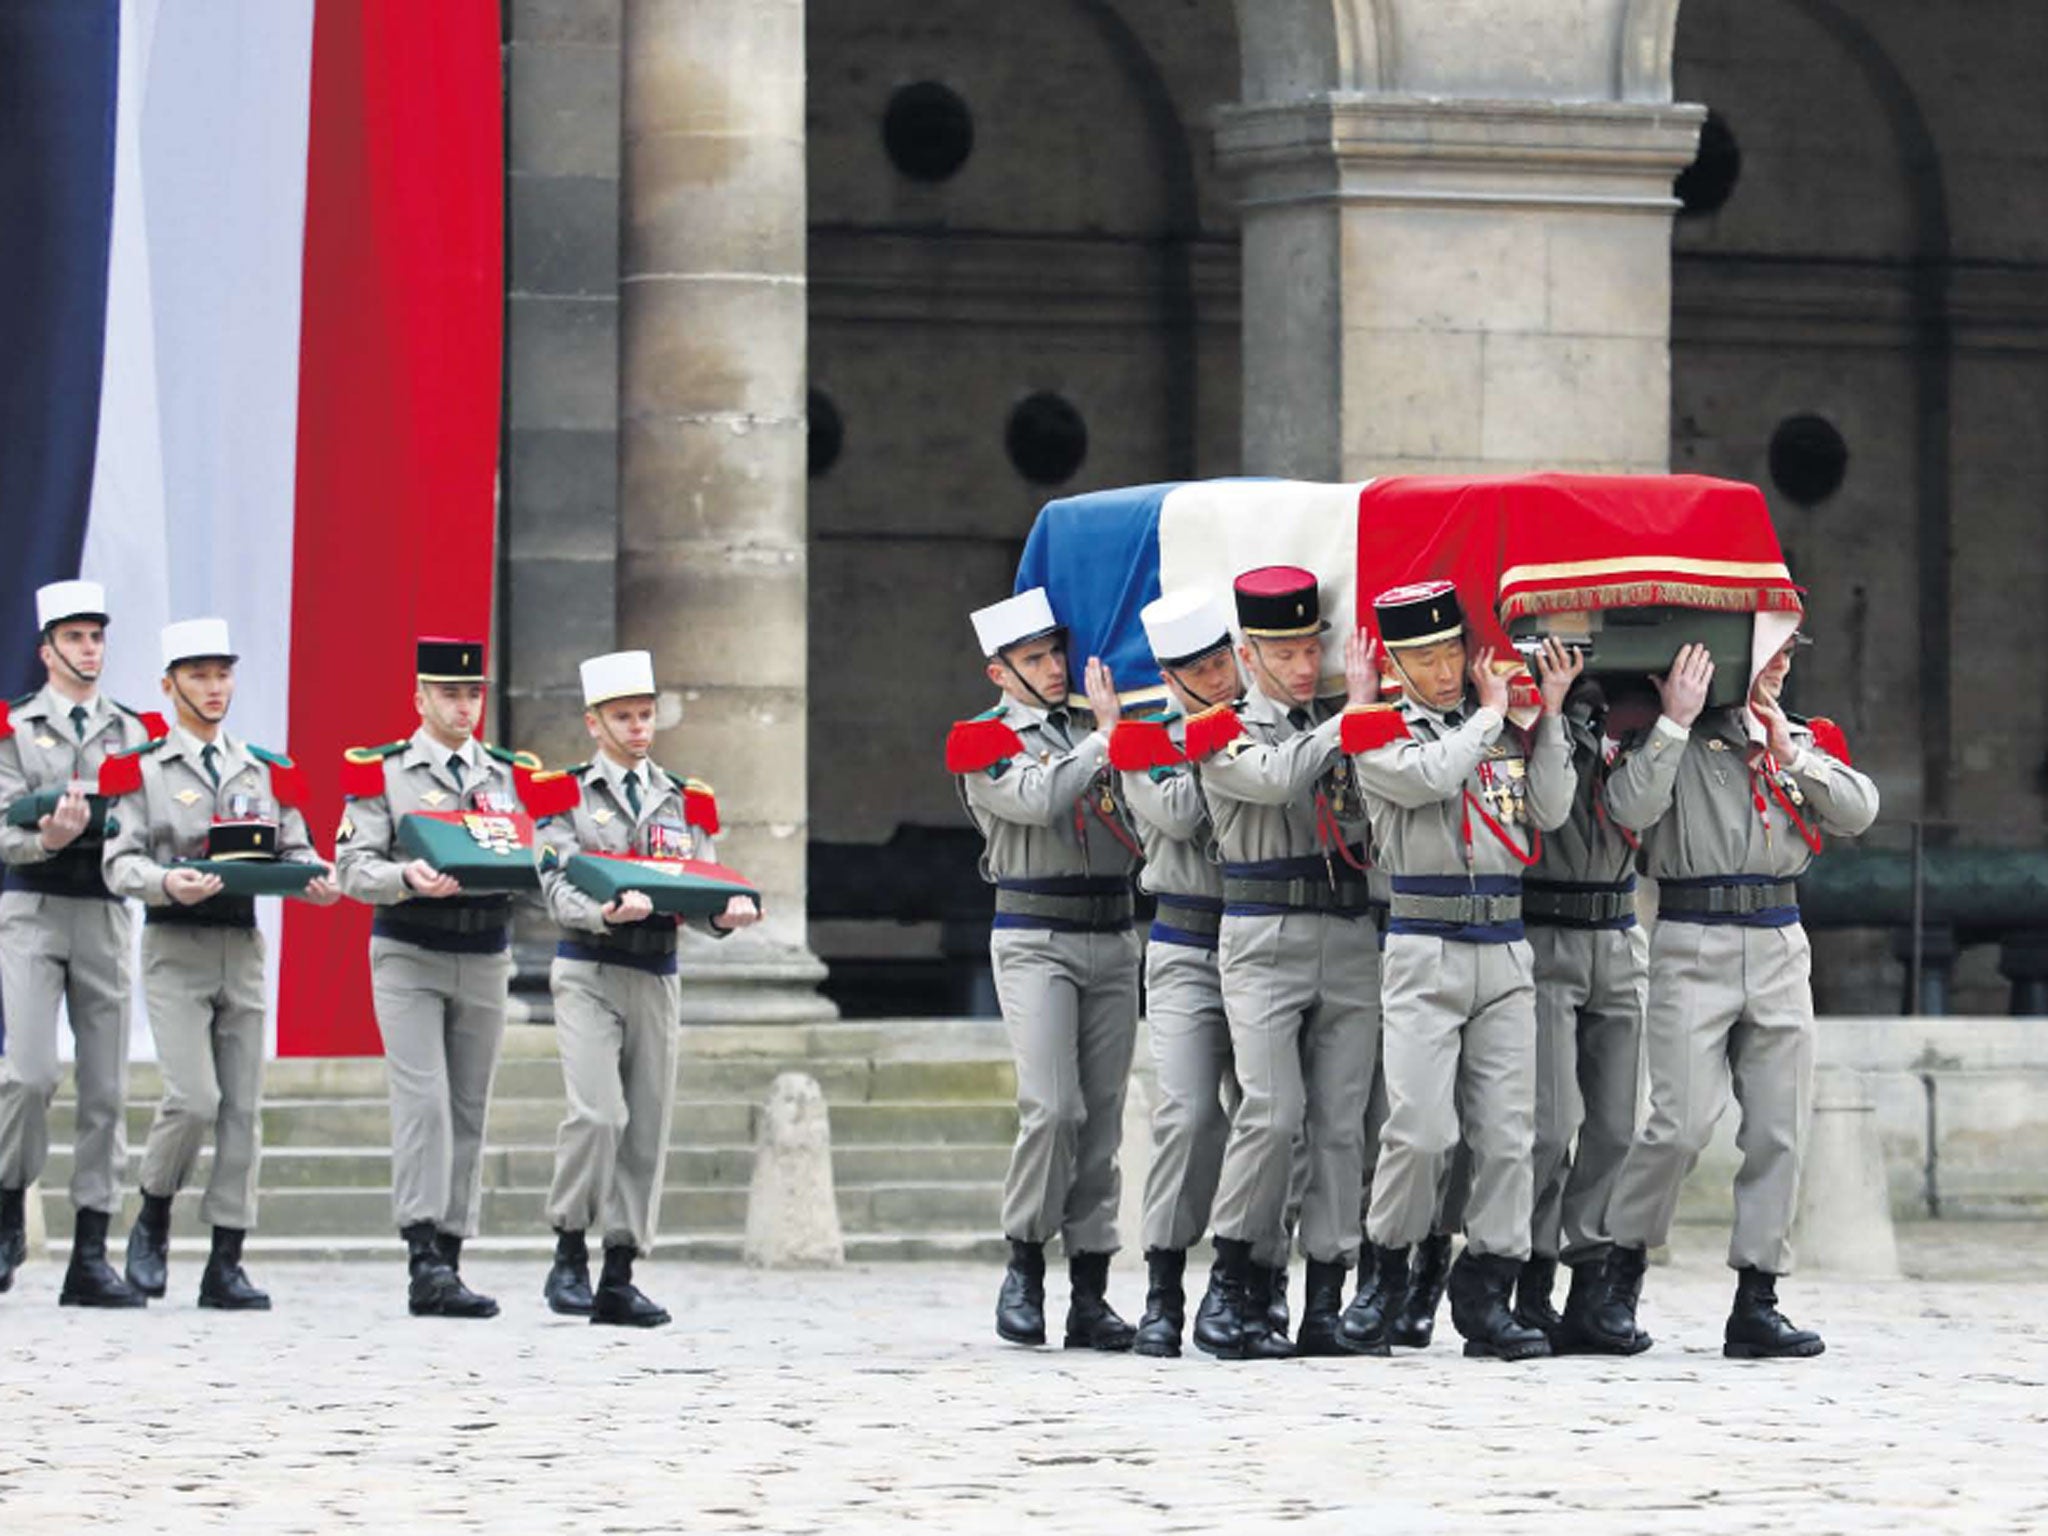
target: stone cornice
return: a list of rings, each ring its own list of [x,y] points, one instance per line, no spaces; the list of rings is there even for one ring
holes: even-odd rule
[[[1449,100],[1335,93],[1302,101],[1225,107],[1216,115],[1217,162],[1242,186],[1240,205],[1249,210],[1281,205],[1325,203],[1561,207],[1668,214],[1675,206],[1671,181],[1693,158],[1704,108],[1688,104]]]

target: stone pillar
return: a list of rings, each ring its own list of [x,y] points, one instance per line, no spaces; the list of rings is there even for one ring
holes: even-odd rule
[[[1513,472],[1539,468],[1652,473],[1668,466],[1671,181],[1693,156],[1702,108],[1669,104],[1669,56],[1677,0],[1579,0],[1564,13],[1550,0],[1240,0],[1246,99],[1219,116],[1219,161],[1238,183],[1243,221],[1245,472],[1328,479],[1407,473]]]
[[[803,0],[627,0],[624,8],[621,196],[620,491],[618,615],[620,645],[650,650],[667,689],[656,755],[665,765],[709,780],[718,792],[724,826],[720,855],[763,889],[769,920],[732,940],[695,942],[684,953],[686,1014],[727,1020],[794,1021],[833,1016],[815,988],[825,971],[806,946],[806,206]]]

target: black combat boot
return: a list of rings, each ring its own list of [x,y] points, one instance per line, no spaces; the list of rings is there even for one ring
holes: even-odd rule
[[[210,1256],[201,1281],[198,1304],[202,1308],[229,1310],[270,1310],[272,1298],[251,1283],[241,1264],[245,1231],[217,1226],[213,1230]]]
[[[1341,1262],[1324,1263],[1311,1259],[1307,1265],[1304,1293],[1304,1311],[1295,1344],[1295,1352],[1301,1356],[1326,1357],[1348,1353],[1339,1341],[1340,1316],[1344,1303],[1343,1292],[1346,1270]]]
[[[1247,1358],[1248,1334],[1264,1335],[1267,1330],[1263,1315],[1252,1321],[1250,1292],[1253,1267],[1247,1241],[1215,1238],[1216,1262],[1212,1269],[1210,1293],[1197,1315],[1192,1337],[1198,1349],[1218,1359],[1235,1360]]]
[[[1268,1331],[1283,1340],[1288,1337],[1292,1321],[1288,1298],[1288,1265],[1284,1264],[1269,1268],[1266,1284],[1267,1304],[1266,1311]]]
[[[1132,1348],[1135,1354],[1159,1358],[1176,1358],[1180,1355],[1185,1316],[1184,1282],[1186,1250],[1154,1249],[1147,1252],[1148,1284],[1145,1310],[1137,1327]]]
[[[411,1315],[474,1319],[490,1318],[498,1315],[498,1304],[492,1298],[474,1293],[462,1282],[450,1258],[451,1245],[459,1259],[460,1239],[437,1231],[431,1220],[412,1224],[401,1231],[408,1248],[409,1281],[408,1304]]]
[[[15,1272],[25,1261],[27,1254],[25,1219],[25,1191],[20,1189],[0,1189],[0,1294],[11,1289]]]
[[[126,1249],[125,1267],[127,1284],[146,1297],[161,1298],[166,1292],[168,1247],[171,1223],[171,1197],[150,1195],[145,1191],[142,1195],[142,1208],[131,1228]]]
[[[1591,1317],[1601,1298],[1604,1281],[1605,1257],[1597,1259],[1583,1259],[1570,1263],[1571,1276],[1566,1300],[1558,1327],[1552,1334],[1553,1353],[1558,1355],[1617,1352],[1598,1344],[1589,1331]],[[1634,1333],[1638,1346],[1624,1353],[1636,1353],[1649,1347],[1650,1337],[1637,1326]]]
[[[1405,1295],[1387,1331],[1390,1343],[1409,1348],[1426,1348],[1431,1343],[1436,1315],[1444,1295],[1451,1262],[1451,1235],[1432,1234],[1419,1245]]]
[[[1608,1251],[1590,1300],[1572,1332],[1572,1345],[1583,1352],[1634,1355],[1650,1348],[1652,1338],[1637,1326],[1637,1311],[1647,1260],[1647,1250],[1616,1245]]]
[[[1272,1325],[1274,1288],[1285,1286],[1285,1268],[1264,1266],[1253,1261],[1248,1268],[1245,1289],[1243,1341],[1245,1359],[1281,1359],[1294,1355],[1294,1346],[1284,1331],[1276,1332]]]
[[[999,1294],[996,1317],[997,1332],[1005,1341],[1025,1345],[1043,1345],[1046,1341],[1044,1319],[1044,1244],[1011,1239],[1011,1256]]]
[[[1409,1249],[1405,1247],[1385,1248],[1369,1248],[1363,1263],[1359,1289],[1341,1317],[1337,1341],[1347,1353],[1381,1356],[1390,1355],[1389,1327],[1407,1293],[1409,1282]]]
[[[558,1230],[554,1257],[544,1285],[544,1298],[551,1311],[562,1315],[590,1316],[593,1306],[586,1241],[583,1231]]]
[[[1064,1348],[1082,1348],[1106,1352],[1126,1352],[1133,1347],[1135,1329],[1111,1308],[1106,1295],[1110,1255],[1106,1253],[1082,1253],[1069,1256],[1070,1305],[1065,1324]]]
[[[1808,1358],[1823,1354],[1826,1345],[1816,1332],[1795,1327],[1778,1310],[1774,1275],[1751,1267],[1739,1271],[1735,1301],[1724,1330],[1724,1356],[1737,1359]]]
[[[1520,1265],[1515,1291],[1513,1312],[1516,1320],[1525,1327],[1537,1330],[1554,1343],[1562,1320],[1553,1303],[1553,1293],[1558,1262],[1556,1258],[1533,1255]]]
[[[146,1297],[127,1283],[107,1262],[106,1241],[109,1219],[105,1212],[81,1208],[76,1214],[74,1239],[69,1264],[65,1273],[60,1294],[60,1305],[102,1308],[139,1308],[146,1305]]]
[[[1474,1358],[1497,1358],[1511,1361],[1550,1356],[1550,1342],[1542,1330],[1519,1323],[1509,1305],[1522,1267],[1521,1262],[1507,1255],[1480,1255],[1467,1248],[1453,1267],[1448,1282],[1453,1324],[1465,1340],[1464,1354]]]
[[[591,1323],[647,1328],[665,1325],[672,1321],[669,1312],[644,1295],[632,1282],[633,1265],[638,1249],[629,1244],[605,1245],[599,1283],[592,1296]]]

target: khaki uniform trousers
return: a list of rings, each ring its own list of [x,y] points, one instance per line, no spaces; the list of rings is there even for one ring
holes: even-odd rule
[[[1214,1215],[1216,1235],[1263,1246],[1275,1230],[1285,1231],[1291,1188],[1299,1191],[1299,1244],[1306,1257],[1319,1262],[1356,1263],[1360,1240],[1357,1217],[1364,1169],[1364,1120],[1380,1043],[1380,979],[1375,930],[1370,918],[1290,911],[1279,915],[1225,915],[1219,952],[1224,996],[1242,1096],[1226,1148]],[[1294,1177],[1297,1155],[1306,1155],[1306,1179]]]
[[[1535,1194],[1531,1242],[1534,1255],[1574,1264],[1602,1257],[1608,1247],[1606,1208],[1634,1136],[1649,939],[1640,927],[1601,931],[1532,924],[1528,929],[1537,987],[1537,1080],[1533,1169]]]
[[[1801,1157],[1811,1109],[1815,1047],[1808,938],[1801,925],[1773,928],[1689,923],[1665,919],[1652,937],[1644,1042],[1650,1089],[1649,1116],[1627,1154],[1608,1209],[1609,1234],[1614,1244],[1646,1248],[1666,1242],[1683,1181],[1697,1162],[1732,1092],[1741,1112],[1737,1141],[1743,1159],[1734,1183],[1735,1218],[1728,1263],[1780,1275],[1792,1270],[1791,1228],[1797,1205]]]
[[[65,1004],[74,1041],[77,1103],[70,1196],[75,1207],[113,1214],[119,1206],[127,1155],[125,1116],[128,1050],[132,920],[126,902],[10,890],[0,894],[0,1005],[6,1020],[5,1052],[0,1052],[0,1189],[22,1190],[39,1179],[48,1158],[48,1111],[61,1077],[58,1047],[58,1009]]]
[[[1143,1195],[1143,1240],[1146,1251],[1189,1249],[1207,1231],[1230,1125],[1224,1097],[1236,1097],[1233,1060],[1215,953],[1207,949],[1153,939],[1145,951],[1145,1009],[1158,1093],[1151,1119],[1151,1159]]]
[[[503,1038],[508,987],[513,967],[509,952],[466,954],[436,951],[402,940],[374,935],[369,948],[374,1009],[383,1043],[390,1099],[394,1222],[399,1229],[430,1221],[441,1231],[466,1238],[476,1235],[480,1215],[483,1145],[492,1086]]]
[[[680,980],[675,974],[657,975],[630,966],[557,958],[550,970],[557,1042],[567,1096],[567,1113],[558,1130],[554,1178],[548,1202],[548,1220],[555,1229],[582,1232],[601,1226],[605,1246],[629,1246],[646,1255],[655,1242],[673,1112],[680,1031]]]
[[[165,1090],[148,1136],[140,1182],[144,1194],[172,1197],[189,1182],[210,1129],[215,1149],[211,1173],[199,1209],[204,1224],[244,1231],[255,1225],[261,1144],[260,1117],[266,1022],[265,941],[257,929],[146,924],[141,949],[145,1002]]]
[[[995,986],[1016,1064],[1019,1128],[1005,1184],[1002,1217],[1007,1238],[1041,1244],[1060,1234],[1068,1254],[1115,1252],[1119,1245],[1117,1216],[1121,1194],[1120,1150],[1123,1108],[1134,1051],[1138,1005],[1139,945],[1135,932],[1069,933],[1000,927],[990,933]]]
[[[1385,959],[1385,1077],[1389,1103],[1368,1222],[1371,1241],[1381,1247],[1405,1247],[1461,1223],[1473,1253],[1527,1258],[1533,1198],[1531,1161],[1535,1090],[1535,1007],[1531,953],[1527,942],[1475,944],[1398,932],[1388,937]],[[1458,1188],[1452,1165],[1461,1139],[1470,1156],[1469,1193]]]

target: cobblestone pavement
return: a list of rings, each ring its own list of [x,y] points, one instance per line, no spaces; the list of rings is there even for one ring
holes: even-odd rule
[[[256,1273],[278,1299],[268,1316],[220,1316],[190,1306],[198,1265],[173,1262],[173,1299],[140,1313],[97,1315],[55,1307],[56,1266],[35,1262],[0,1303],[0,1531],[234,1528],[247,1531],[586,1530],[1014,1530],[1154,1532],[1294,1526],[1305,1531],[1876,1531],[2048,1531],[2048,1228],[1943,1226],[1901,1233],[1912,1281],[1793,1280],[1783,1288],[1790,1315],[1825,1332],[1830,1352],[1816,1363],[1732,1364],[1718,1354],[1729,1281],[1704,1230],[1683,1237],[1675,1264],[1651,1270],[1644,1317],[1659,1345],[1637,1361],[1466,1362],[1451,1341],[1395,1359],[1226,1366],[1008,1349],[990,1331],[994,1273],[955,1266],[870,1268],[827,1275],[764,1275],[728,1267],[642,1266],[648,1290],[678,1313],[677,1326],[636,1336],[551,1317],[538,1302],[538,1264],[467,1265],[507,1306],[496,1323],[413,1322],[404,1316],[401,1265],[270,1265]],[[1114,1298],[1135,1316],[1142,1281],[1120,1268]]]

